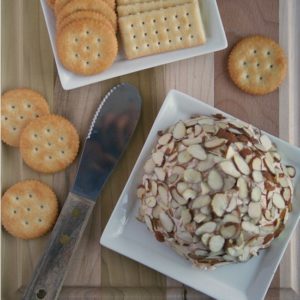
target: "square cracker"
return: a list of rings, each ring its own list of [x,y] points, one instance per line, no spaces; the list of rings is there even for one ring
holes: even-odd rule
[[[153,0],[117,0],[117,4],[119,5],[123,5],[137,3],[148,2],[155,1]],[[160,0],[163,1],[165,0]]]
[[[171,7],[187,3],[191,3],[193,1],[191,0],[163,0],[165,1],[160,0],[156,0],[156,1],[137,3],[125,5],[119,5],[117,8],[119,18],[120,17],[138,13],[142,13],[148,11]]]
[[[131,59],[148,55],[174,50],[196,46],[205,43],[206,39],[200,12],[198,0],[193,0],[192,3],[185,4],[163,9],[121,17],[119,19],[119,25],[125,52],[128,59]]]

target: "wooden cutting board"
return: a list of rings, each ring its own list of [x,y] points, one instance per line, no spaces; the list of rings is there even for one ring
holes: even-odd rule
[[[229,44],[228,50],[182,61],[120,77],[67,92],[62,89],[54,64],[53,57],[43,17],[38,0],[3,0],[1,17],[2,31],[2,92],[14,87],[30,87],[42,93],[47,99],[53,113],[63,115],[75,124],[83,141],[91,119],[100,100],[111,87],[120,82],[129,82],[138,87],[143,99],[143,109],[140,122],[128,149],[106,186],[96,206],[65,281],[60,299],[210,299],[210,298],[133,261],[100,246],[99,241],[101,233],[125,184],[160,107],[169,89],[174,88],[214,105],[271,133],[296,142],[297,116],[293,113],[294,102],[287,99],[293,99],[293,83],[297,75],[291,62],[289,76],[280,90],[263,97],[253,97],[239,91],[227,77],[226,64],[228,52],[239,38],[251,34],[263,34],[281,42],[290,57],[294,55],[296,30],[291,30],[295,25],[297,0],[266,0],[262,1],[234,0],[218,1],[219,6]],[[19,299],[44,249],[48,236],[32,241],[24,241],[13,238],[2,230],[2,300]],[[4,191],[11,185],[22,179],[33,178],[39,179],[53,187],[62,205],[75,175],[76,163],[65,171],[54,175],[45,175],[34,172],[22,162],[18,149],[2,145],[2,187]],[[299,261],[295,254],[300,248],[299,239],[294,238],[268,292],[267,299],[299,299]]]

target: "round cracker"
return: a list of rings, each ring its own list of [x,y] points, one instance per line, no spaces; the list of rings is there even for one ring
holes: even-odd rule
[[[58,24],[57,25],[57,32],[58,32],[64,27],[68,24],[74,21],[82,19],[92,19],[97,20],[103,23],[107,26],[113,31],[117,30],[115,29],[117,28],[113,28],[112,25],[107,19],[104,15],[99,12],[93,11],[85,10],[83,11],[79,11],[75,12],[70,15],[66,17]]]
[[[114,31],[103,23],[92,19],[83,19],[74,21],[68,24],[57,33],[57,50],[61,61],[65,68],[75,73],[86,75],[91,75],[99,73],[111,66],[117,56],[118,48],[117,38],[116,37]]]
[[[71,0],[58,12],[57,17],[57,23],[60,24],[64,18],[73,13],[77,11],[84,10],[91,10],[99,12],[105,16],[111,23],[113,27],[113,28],[117,28],[117,17],[115,11],[103,0]]]
[[[56,196],[49,186],[37,180],[25,180],[10,187],[3,195],[1,205],[1,214],[2,224],[7,231],[14,236],[23,239],[31,239],[39,237],[47,233],[53,226],[57,218],[58,212],[58,204]]]
[[[56,16],[62,8],[69,2],[72,0],[55,0],[54,9]]]
[[[19,89],[9,90],[2,95],[1,108],[1,114],[2,140],[9,145],[16,147],[20,146],[19,145],[19,141],[21,132],[26,125],[32,120],[38,117],[43,116],[49,114],[49,107],[47,102],[43,96],[36,92],[30,89],[21,88]]]
[[[116,7],[116,1],[114,0],[104,0],[114,11]]]
[[[57,0],[47,0],[48,5],[53,9],[54,9],[55,1]]]
[[[271,92],[278,88],[286,76],[287,68],[287,62],[282,48],[274,41],[268,38],[261,36],[250,36],[239,41],[233,49],[230,54],[228,62],[228,69],[230,76],[233,81],[239,88],[248,93],[258,95],[263,95]]]
[[[52,173],[60,171],[64,169],[72,163],[78,153],[79,143],[79,136],[74,126],[66,119],[60,116],[54,115],[49,115],[47,116],[41,117],[30,122],[23,130],[20,139],[20,151],[23,159],[27,165],[38,172],[47,173]]]

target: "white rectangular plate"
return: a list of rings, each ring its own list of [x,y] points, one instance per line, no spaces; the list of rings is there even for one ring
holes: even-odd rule
[[[207,41],[205,44],[200,46],[144,57],[132,60],[127,60],[121,48],[115,62],[110,68],[103,72],[92,76],[83,76],[77,75],[65,69],[59,60],[56,48],[56,34],[55,17],[53,11],[47,4],[47,0],[40,0],[45,19],[56,64],[62,87],[66,90],[72,89],[126,74],[157,66],[209,53],[223,49],[227,47],[227,40],[217,6],[216,0],[199,0]],[[120,40],[118,45],[121,45]]]
[[[271,139],[277,146],[284,163],[295,166],[297,174],[294,180],[295,192],[293,202],[293,211],[290,215],[284,231],[278,238],[274,240],[271,247],[260,252],[259,256],[252,258],[248,262],[224,266],[212,271],[203,271],[194,267],[186,260],[177,254],[163,243],[158,242],[146,227],[146,225],[136,220],[139,202],[136,196],[136,189],[141,181],[144,164],[151,154],[152,149],[156,142],[157,132],[166,128],[180,120],[185,119],[196,113],[209,115],[219,113],[231,117],[225,113],[198,100],[172,89],[165,100],[149,134],[144,146],[116,206],[104,231],[100,241],[102,245],[137,261],[193,288],[218,299],[229,299],[250,300],[263,299],[265,295],[290,239],[300,217],[300,149],[289,144],[282,140],[268,134]]]

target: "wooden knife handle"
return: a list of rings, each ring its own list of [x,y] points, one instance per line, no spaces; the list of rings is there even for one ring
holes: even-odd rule
[[[22,299],[27,300],[40,300],[38,299],[50,300],[57,299],[63,283],[67,270],[68,265],[77,247],[90,215],[94,206],[95,202],[76,195],[70,192],[64,205],[51,235],[49,243],[37,267],[36,268],[31,281],[28,286]]]

